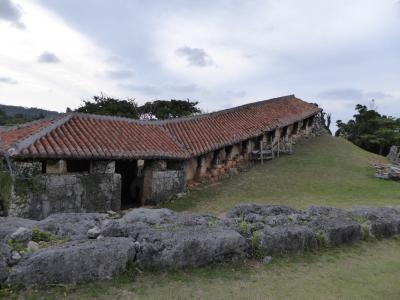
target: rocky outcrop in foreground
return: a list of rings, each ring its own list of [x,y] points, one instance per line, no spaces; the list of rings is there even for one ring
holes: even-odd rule
[[[226,218],[220,219],[210,215],[200,214],[177,213],[167,209],[150,209],[140,208],[127,212],[122,216],[111,214],[82,213],[54,214],[41,221],[35,221],[10,217],[0,218],[0,285],[23,285],[27,286],[60,283],[81,282],[102,279],[107,279],[135,268],[150,268],[165,269],[201,266],[219,262],[235,261],[253,258],[269,262],[271,256],[296,251],[333,246],[373,238],[385,238],[400,234],[400,209],[396,208],[355,207],[347,210],[328,207],[315,206],[300,210],[278,205],[266,205],[244,204],[237,206],[228,213]]]

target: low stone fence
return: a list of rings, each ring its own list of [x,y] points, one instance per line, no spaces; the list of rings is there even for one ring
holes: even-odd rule
[[[124,216],[94,213],[72,213],[54,214],[41,221],[37,221],[13,217],[0,217],[0,285],[20,285],[29,286],[59,283],[81,282],[91,280],[106,279],[137,268],[154,268],[163,269],[201,266],[218,262],[241,261],[249,258],[262,260],[267,263],[271,260],[271,256],[310,249],[317,249],[374,238],[387,238],[400,233],[400,208],[384,207],[357,207],[347,210],[329,207],[315,206],[300,210],[278,205],[264,205],[245,204],[237,206],[228,213],[226,218],[221,219],[205,214],[177,213],[167,209],[150,209],[140,208],[126,212]]]

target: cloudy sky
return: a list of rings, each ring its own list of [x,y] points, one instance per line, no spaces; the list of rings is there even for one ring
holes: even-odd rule
[[[400,2],[396,0],[339,0],[331,1],[309,0],[167,0],[129,1],[123,0],[0,0],[0,103],[39,107],[61,111],[79,106],[82,100],[101,92],[110,96],[136,98],[139,103],[155,99],[188,98],[198,101],[205,112],[292,93],[308,102],[317,102],[336,119],[347,119],[353,114],[355,103],[367,104],[374,98],[378,111],[392,115],[400,116]]]

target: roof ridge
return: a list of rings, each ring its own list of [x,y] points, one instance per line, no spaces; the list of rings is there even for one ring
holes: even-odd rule
[[[86,118],[92,118],[105,120],[122,121],[146,125],[163,125],[169,123],[173,123],[195,119],[204,118],[212,116],[216,116],[245,109],[249,107],[261,105],[267,102],[274,102],[289,99],[297,99],[294,94],[289,95],[258,101],[249,103],[234,107],[207,113],[190,116],[173,118],[174,119],[156,120],[143,120],[130,118],[126,117],[106,115],[101,115],[75,112],[71,113],[75,116]]]
[[[11,145],[7,150],[9,155],[11,156],[19,154],[21,150],[31,145],[42,137],[46,135],[55,129],[69,121],[73,116],[74,115],[70,113],[66,113],[62,118],[60,118],[53,123],[46,126],[37,132],[27,137],[16,143]]]
[[[158,124],[174,123],[188,120],[204,118],[212,116],[216,116],[227,113],[239,111],[247,108],[250,107],[261,105],[267,102],[274,102],[289,99],[295,99],[295,94],[290,94],[292,95],[288,95],[269,99],[257,101],[225,109],[212,112],[208,113],[190,116],[171,119],[162,120],[154,121],[160,123]]]

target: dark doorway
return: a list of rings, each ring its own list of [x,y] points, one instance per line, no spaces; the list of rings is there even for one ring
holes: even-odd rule
[[[136,160],[128,161],[116,161],[116,173],[121,174],[121,208],[124,209],[135,207],[141,206],[141,199],[143,183],[143,179],[142,176],[138,176],[138,164]]]

